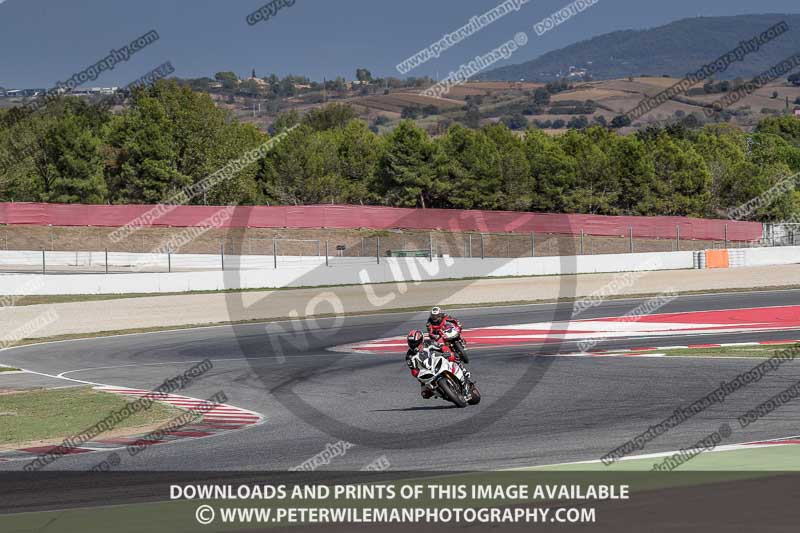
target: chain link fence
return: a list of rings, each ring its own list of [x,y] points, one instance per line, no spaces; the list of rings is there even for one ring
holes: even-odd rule
[[[761,246],[784,246],[800,242],[800,224],[766,225],[762,239],[750,242],[719,240],[688,240],[680,238],[680,227],[675,227],[675,239],[664,239],[636,236],[632,228],[625,235],[601,236],[585,234],[569,235],[546,233],[485,233],[395,230],[309,230],[247,228],[236,231],[213,228],[195,229],[190,239],[176,239],[188,228],[141,228],[117,243],[109,237],[114,228],[88,227],[0,226],[0,271],[7,272],[168,272],[288,267],[315,264],[336,265],[380,262],[382,258],[397,257],[507,258],[684,251]]]
[[[800,223],[771,223],[764,225],[764,233],[762,239],[766,246],[795,246],[800,244]]]

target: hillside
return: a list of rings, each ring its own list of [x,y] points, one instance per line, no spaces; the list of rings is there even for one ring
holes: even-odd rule
[[[586,70],[588,75],[595,79],[606,79],[645,75],[681,77],[736,47],[740,41],[751,39],[778,22],[784,21],[790,26],[790,30],[762,47],[758,52],[748,55],[743,61],[732,64],[718,79],[733,79],[737,77],[752,77],[800,50],[800,15],[767,14],[724,17],[702,17],[679,20],[666,25],[648,29],[618,31],[606,34],[550,52],[530,61],[489,71],[479,77],[486,80],[525,80],[548,81],[568,74],[570,66]]]

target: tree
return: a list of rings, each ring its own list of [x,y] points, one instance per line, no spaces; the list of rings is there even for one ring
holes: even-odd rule
[[[107,202],[108,193],[103,174],[103,161],[100,151],[101,141],[69,110],[59,123],[47,133],[44,143],[44,150],[51,163],[48,172],[50,179],[41,200],[60,203],[83,203],[94,204]]]
[[[358,68],[356,71],[356,79],[360,82],[364,83],[368,83],[372,81],[372,76],[370,71],[366,69],[362,68]]]
[[[381,181],[381,195],[389,205],[405,207],[429,207],[432,200],[438,199],[438,192],[434,187],[434,162],[436,154],[436,148],[423,130],[414,125],[413,121],[403,120],[386,138],[378,168],[378,175]]]
[[[609,150],[609,159],[613,162],[610,172],[614,177],[609,181],[617,187],[619,194],[615,201],[617,213],[627,215],[652,215],[654,207],[660,203],[653,159],[650,155],[647,145],[638,136],[617,136],[611,138],[611,146]]]
[[[217,72],[214,77],[217,81],[222,83],[223,89],[228,90],[232,90],[237,88],[239,82],[238,78],[235,73],[228,71],[223,72]]]
[[[788,81],[794,85],[795,86],[800,86],[800,72],[792,74],[788,77]]]
[[[416,106],[404,106],[401,111],[401,118],[404,119],[417,120],[420,116],[420,108]]]
[[[534,91],[533,100],[534,104],[538,107],[546,106],[550,104],[551,99],[550,94],[546,89],[540,87]]]
[[[217,72],[214,77],[218,81],[222,82],[227,81],[237,82],[238,78],[234,72],[228,71],[222,72]]]
[[[610,157],[611,148],[616,134],[602,128],[596,127],[585,131],[571,130],[557,141],[562,147],[564,151],[572,156],[575,162],[575,172],[572,185],[566,194],[565,203],[568,212],[599,214],[616,214],[616,204],[620,189],[614,164]]]
[[[777,135],[796,146],[800,146],[800,118],[792,116],[782,116],[778,117],[768,117],[762,120],[757,126],[756,131],[760,133],[768,133]]]
[[[439,181],[448,186],[447,201],[448,206],[464,209],[493,209],[501,202],[498,193],[500,182],[500,154],[496,146],[482,130],[473,130],[460,125],[453,125],[440,141],[443,155],[442,162],[438,167]]]
[[[279,134],[288,129],[300,123],[302,119],[296,109],[291,109],[292,110],[279,114],[272,126],[272,134]]]
[[[746,137],[740,130],[726,124],[706,126],[698,132],[693,145],[704,160],[711,177],[710,190],[711,194],[709,212],[719,216],[727,216],[727,209],[740,205],[748,200],[729,194],[733,184],[740,181],[749,182],[753,164],[747,161],[748,142]]]
[[[470,128],[478,128],[480,125],[480,111],[478,105],[471,102],[467,107],[466,112],[463,119],[463,124]]]
[[[422,107],[422,114],[426,117],[432,115],[436,115],[440,113],[440,111],[438,107],[432,104],[429,104]]]
[[[134,106],[128,113],[114,118],[109,128],[109,146],[113,159],[107,170],[111,199],[114,203],[158,203],[167,199],[170,194],[191,183],[191,177],[180,173],[177,169],[178,154],[174,142],[174,126],[162,104],[157,99],[147,96],[139,96]]]
[[[563,149],[560,143],[554,138],[538,130],[528,130],[525,137],[524,148],[531,172],[532,200],[532,209],[538,211],[566,213],[567,206],[565,200],[576,179],[577,165],[575,159]]]
[[[589,122],[586,116],[580,116],[578,117],[574,117],[568,122],[567,127],[571,129],[583,129],[589,127]]]
[[[525,130],[528,126],[528,121],[526,117],[520,114],[515,114],[513,115],[506,115],[501,119],[501,123],[507,127],[512,130]]]
[[[631,124],[631,119],[626,115],[618,115],[612,119],[611,124],[611,128],[617,129],[630,126]]]
[[[665,215],[703,217],[710,213],[710,201],[711,175],[701,156],[697,152],[689,141],[673,138],[663,133],[647,145],[653,158],[658,187],[657,194],[658,199],[652,212]]]
[[[350,120],[355,119],[357,115],[350,105],[334,103],[322,107],[313,109],[304,117],[303,122],[314,130],[319,131],[337,128],[344,128]]]
[[[367,123],[361,120],[351,120],[342,132],[338,150],[338,158],[340,166],[340,173],[344,178],[346,186],[341,194],[347,202],[356,203],[360,202],[373,203],[379,199],[378,192],[377,173],[382,147],[377,136],[368,129]]]
[[[484,127],[484,133],[494,144],[499,157],[499,182],[496,194],[495,204],[498,208],[508,210],[526,210],[530,208],[534,186],[530,172],[530,166],[526,156],[522,138],[512,132],[502,124],[495,124]]]

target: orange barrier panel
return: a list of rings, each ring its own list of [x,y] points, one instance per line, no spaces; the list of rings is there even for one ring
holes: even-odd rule
[[[705,250],[706,258],[706,268],[729,268],[730,263],[729,258],[729,253],[727,249],[721,250]]]

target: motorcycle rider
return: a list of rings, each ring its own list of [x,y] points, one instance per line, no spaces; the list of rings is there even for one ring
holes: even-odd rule
[[[460,321],[444,312],[440,307],[437,306],[432,308],[431,312],[426,324],[430,338],[440,342],[443,338],[443,330],[448,323],[452,324],[461,331],[462,326]]]
[[[406,363],[415,379],[419,372],[418,364],[419,362],[419,356],[425,348],[429,348],[431,352],[435,352],[439,355],[445,355],[441,345],[430,338],[426,339],[421,330],[411,330],[407,336],[407,343],[409,347],[405,356]],[[457,361],[464,371],[465,378],[471,382],[471,374],[461,361],[456,358],[455,354],[451,354],[448,358],[451,362]],[[430,399],[433,395],[433,391],[421,383],[421,396],[425,399]]]

